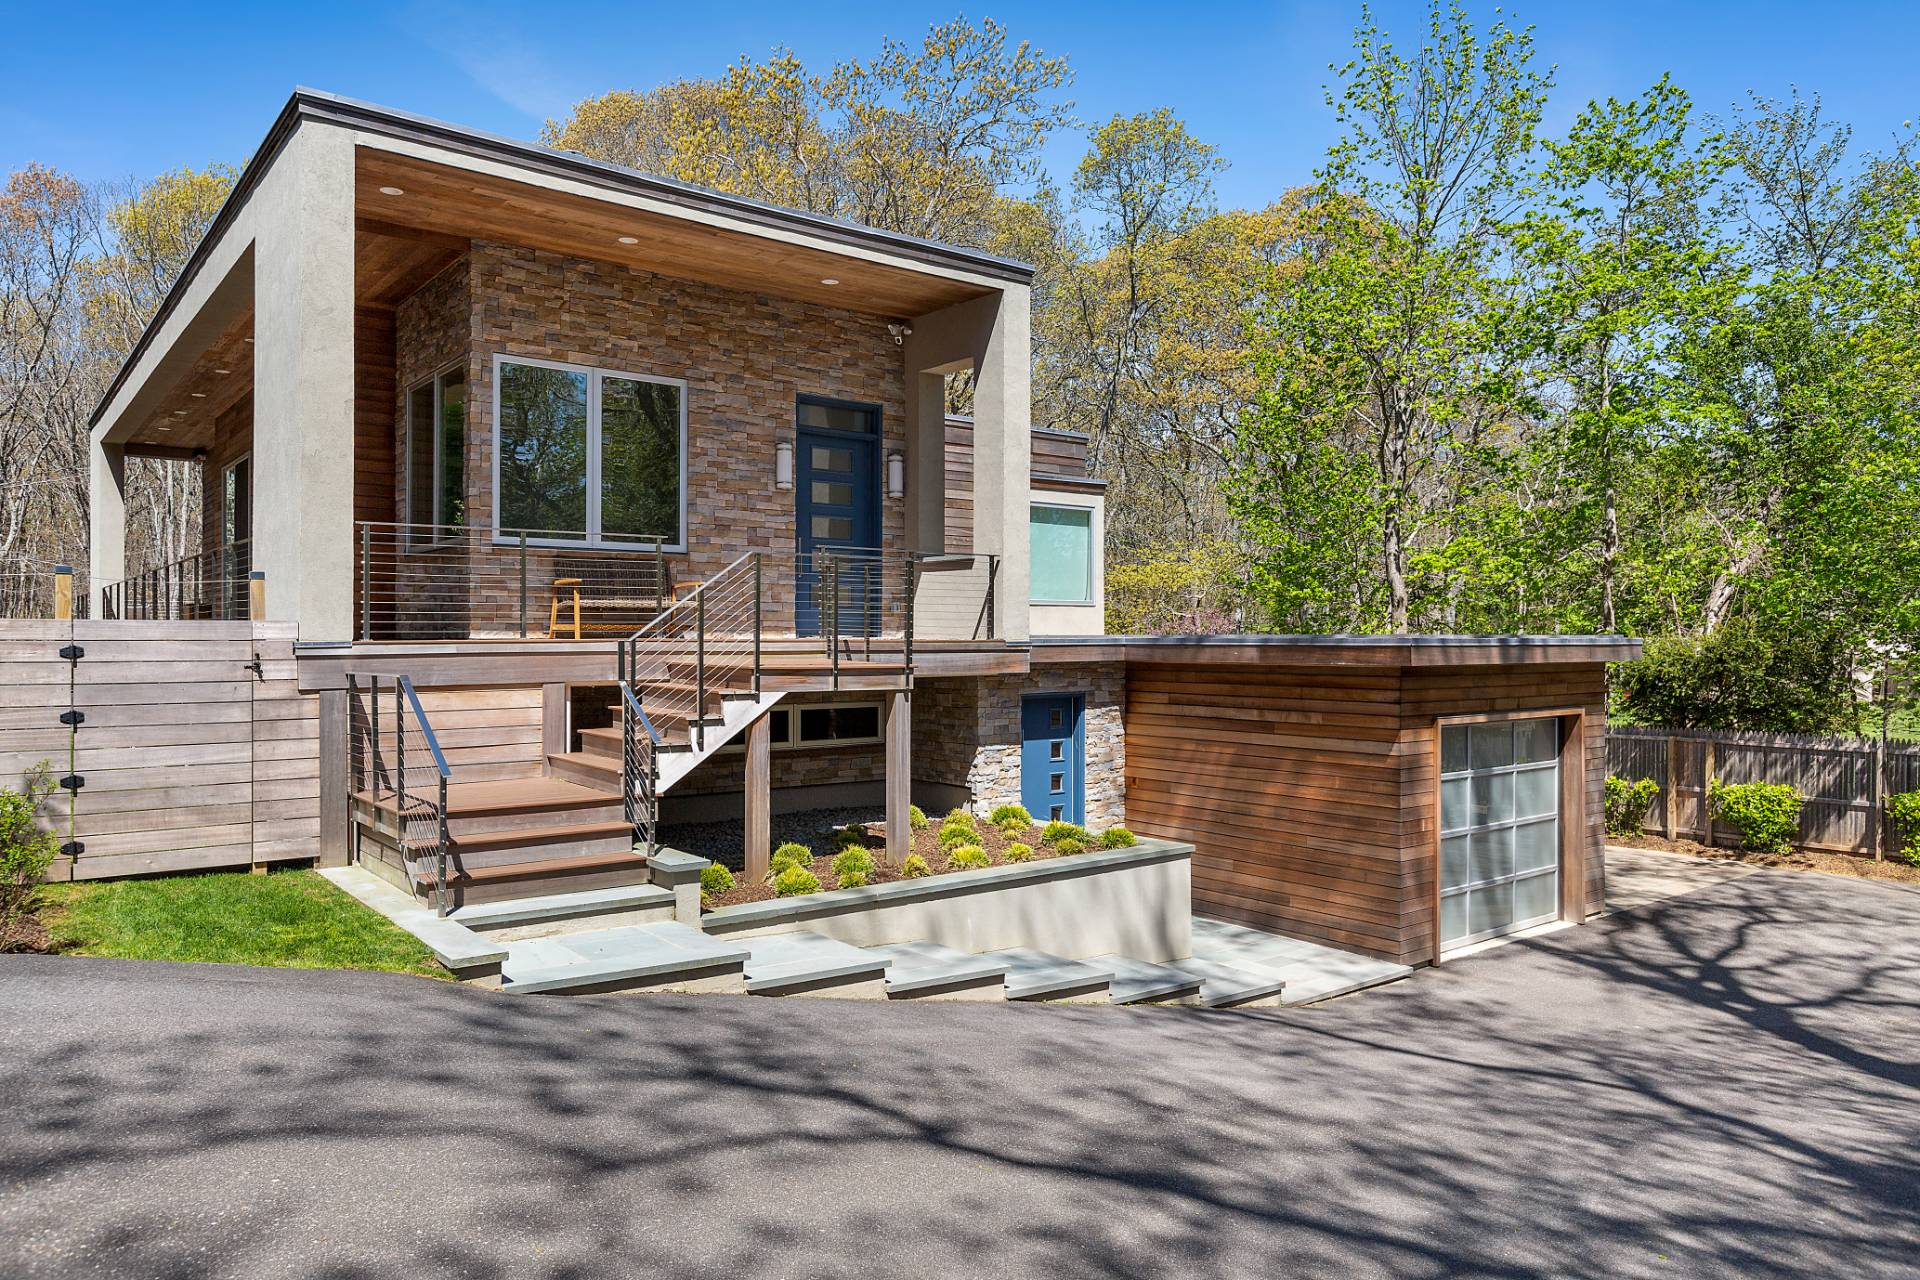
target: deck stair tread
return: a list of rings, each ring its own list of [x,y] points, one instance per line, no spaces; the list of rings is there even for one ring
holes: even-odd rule
[[[450,868],[449,885],[479,884],[616,870],[630,867],[637,872],[644,873],[647,863],[645,854],[624,852],[537,860],[454,871]],[[419,877],[426,882],[431,882],[431,871],[426,871]]]
[[[633,825],[621,819],[583,823],[564,823],[547,826],[523,827],[450,836],[451,853],[513,845],[531,845],[632,836]]]
[[[751,994],[774,994],[803,985],[847,981],[876,980],[884,977],[891,962],[886,956],[812,932],[803,931],[754,937],[743,940],[750,953],[744,968],[746,991]]]
[[[1196,916],[1192,923],[1194,957],[1277,978],[1286,982],[1282,1003],[1291,1006],[1323,1000],[1407,977],[1414,971],[1410,967],[1314,943]]]
[[[1112,970],[1109,1001],[1115,1005],[1199,995],[1203,979],[1167,965],[1143,961],[1110,953],[1096,958],[1089,963]]]
[[[1195,957],[1166,962],[1166,966],[1201,980],[1197,1001],[1205,1007],[1226,1007],[1280,996],[1285,985],[1283,979],[1205,959]]]
[[[868,945],[863,949],[890,961],[885,976],[889,995],[907,995],[1004,978],[1012,967],[1009,962],[924,941]]]
[[[1042,1000],[1074,994],[1088,994],[1092,988],[1108,987],[1114,975],[1113,969],[1099,962],[1074,960],[1030,948],[1008,948],[985,953],[989,958],[1006,963],[1009,967],[1004,980],[1007,999],[1012,1000]]]
[[[618,792],[598,789],[552,777],[536,776],[524,778],[448,784],[447,801],[449,816],[464,816],[597,806],[621,801]],[[388,809],[394,808],[394,796],[390,792],[377,795],[364,791],[355,793],[354,800]],[[422,802],[438,803],[437,788],[431,792],[409,786],[408,795]]]
[[[675,901],[674,891],[651,883],[574,892],[535,896],[461,906],[446,917],[471,929],[501,928],[649,908],[671,908]]]
[[[502,969],[502,990],[514,993],[554,991],[636,979],[670,982],[680,975],[690,976],[744,965],[750,954],[744,945],[720,941],[677,921],[628,926],[509,943]]]

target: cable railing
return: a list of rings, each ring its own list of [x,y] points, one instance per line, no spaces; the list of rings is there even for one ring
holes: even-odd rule
[[[659,809],[659,753],[665,741],[651,721],[630,683],[623,680],[620,685],[622,697],[622,749],[623,771],[622,798],[625,818],[633,827],[637,844],[650,856],[658,849]]]
[[[681,559],[666,552],[662,541],[638,542],[623,548],[587,547],[584,532],[365,521],[356,523],[357,639],[418,641],[487,638],[580,639],[628,635],[664,611],[675,599],[673,567]]]
[[[72,620],[91,617],[91,595],[86,586],[86,572],[67,565],[27,560],[24,568],[0,569],[0,619]]]
[[[393,817],[390,832],[411,886],[429,886],[439,916],[448,914],[448,792],[451,770],[408,676],[350,671],[346,676],[349,711],[349,767],[351,792],[379,809],[391,804]]]
[[[806,617],[815,619],[833,657],[858,652],[871,658],[877,641],[899,640],[906,666],[911,667],[915,641],[976,641],[994,639],[998,556],[985,554],[908,552],[873,549],[833,548],[798,557],[801,598],[816,602]]]
[[[161,621],[242,621],[252,617],[252,555],[250,542],[241,539],[134,573],[119,581],[100,586],[100,617],[110,619]]]

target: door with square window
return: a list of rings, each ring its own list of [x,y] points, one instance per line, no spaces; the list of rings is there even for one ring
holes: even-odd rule
[[[1440,942],[1444,949],[1555,920],[1559,914],[1560,856],[1560,724],[1556,717],[1442,727],[1441,740]]]
[[[799,557],[795,626],[798,635],[818,635],[822,629],[822,609],[837,600],[840,634],[868,634],[869,614],[880,598],[878,458],[879,411],[874,408],[803,399],[799,403],[796,439],[796,540]]]
[[[1083,702],[1079,695],[1046,695],[1025,697],[1022,703],[1021,791],[1023,804],[1039,823],[1054,820],[1081,823],[1085,820],[1084,798],[1085,794],[1083,720]]]

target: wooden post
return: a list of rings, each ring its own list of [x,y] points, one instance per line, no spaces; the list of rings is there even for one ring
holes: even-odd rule
[[[1870,825],[1869,838],[1871,851],[1876,861],[1885,861],[1886,756],[1892,707],[1892,685],[1890,667],[1884,665],[1881,689],[1882,723],[1875,745],[1868,816]]]
[[[349,694],[346,689],[321,689],[318,694],[319,787],[320,795],[319,866],[345,866],[349,861],[353,843],[351,838],[350,795],[351,734]],[[370,791],[374,785],[370,776],[364,783]]]
[[[568,717],[569,703],[568,686],[562,682],[547,682],[542,685],[542,750],[545,755],[563,754],[570,750],[570,736],[568,732]],[[624,715],[624,704],[620,708]]]
[[[746,729],[744,796],[744,874],[748,883],[760,883],[769,873],[771,847],[770,800],[770,714],[762,712]]]
[[[1708,796],[1716,774],[1716,742],[1709,736],[1702,744],[1702,761],[1701,807],[1703,831],[1703,844],[1710,848],[1714,846],[1714,825]]]
[[[71,621],[73,616],[73,569],[67,564],[57,564],[54,569],[53,600],[53,619],[60,621]]]
[[[265,572],[256,570],[248,573],[248,616],[251,621],[264,621],[266,616],[265,579]]]
[[[1680,739],[1670,735],[1667,740],[1666,782],[1664,799],[1663,832],[1665,838],[1669,841],[1674,840],[1677,830],[1678,792],[1681,774],[1680,769],[1682,756]]]
[[[911,737],[910,690],[900,689],[890,693],[887,698],[885,731],[885,774],[884,779],[886,846],[886,861],[896,865],[902,863],[910,851]]]

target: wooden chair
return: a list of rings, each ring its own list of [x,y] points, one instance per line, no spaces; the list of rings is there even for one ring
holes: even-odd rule
[[[669,581],[664,557],[607,555],[560,557],[555,560],[547,639],[583,639],[586,632],[626,632],[635,630],[699,584],[695,581]],[[571,610],[571,624],[563,627],[562,610]]]

